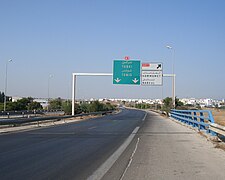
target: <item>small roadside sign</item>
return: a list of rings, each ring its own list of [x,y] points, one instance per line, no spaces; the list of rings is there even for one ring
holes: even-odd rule
[[[141,77],[141,85],[144,86],[161,86],[163,83],[162,79],[163,75],[162,71],[163,69],[162,63],[142,63],[142,67],[141,70],[142,68]]]
[[[114,60],[113,65],[113,84],[119,84],[136,85],[140,85],[140,68],[141,70],[140,63],[141,65],[140,60]]]

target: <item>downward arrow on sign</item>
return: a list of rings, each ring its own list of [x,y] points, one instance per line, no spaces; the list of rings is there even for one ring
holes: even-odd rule
[[[118,83],[122,80],[118,78],[117,79],[113,79]]]
[[[131,80],[136,84],[139,80],[135,78],[136,79]]]

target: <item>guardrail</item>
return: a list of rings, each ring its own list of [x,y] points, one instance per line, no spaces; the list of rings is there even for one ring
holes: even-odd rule
[[[210,130],[218,134],[219,135],[221,135],[225,137],[225,127],[214,123],[211,123],[209,127]]]
[[[0,117],[2,118],[6,117],[9,118],[13,116],[18,116],[25,117],[27,115],[35,115],[46,114],[59,113],[64,111],[60,110],[48,110],[50,111],[44,110],[36,110],[28,111],[30,110],[25,110],[23,111],[0,111]]]
[[[211,111],[207,110],[178,110],[172,109],[170,113],[171,113],[171,117],[179,121],[189,125],[195,128],[198,128],[199,132],[200,130],[204,130],[208,133],[211,133],[211,135],[216,135],[214,131],[210,129],[210,124],[215,122]]]
[[[86,113],[74,115],[72,116],[73,115],[63,116],[57,116],[41,117],[30,118],[10,119],[4,119],[0,120],[0,125],[16,125],[28,123],[38,122],[42,121],[57,120],[55,121],[68,118],[79,117],[87,116],[92,115],[99,115],[99,114],[103,115],[108,113],[112,113],[114,111],[102,111],[100,112]]]

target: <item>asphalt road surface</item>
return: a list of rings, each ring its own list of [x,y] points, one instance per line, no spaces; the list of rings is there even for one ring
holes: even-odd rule
[[[132,142],[104,177],[103,180],[204,180],[206,179],[225,180],[225,151],[214,147],[215,145],[197,132],[189,128],[175,122],[168,118],[164,118],[157,114],[152,112],[149,112],[144,122]]]
[[[145,112],[141,111],[124,109],[121,113],[83,121],[77,123],[73,123],[23,132],[6,134],[0,135],[0,180],[11,179],[9,180],[18,179],[28,180],[43,179],[75,179],[79,180],[86,179],[118,149],[137,126],[141,126],[143,123],[142,119],[144,118]]]
[[[152,112],[145,113],[143,111],[124,109],[121,113],[74,123],[24,132],[0,135],[0,180],[11,179],[54,179],[97,180],[101,178],[104,180],[166,180],[214,179],[223,180],[225,176],[225,151],[215,148],[214,145],[205,138],[194,131],[169,119]]]

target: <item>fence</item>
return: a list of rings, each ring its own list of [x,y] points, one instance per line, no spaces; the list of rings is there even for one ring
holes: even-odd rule
[[[171,117],[179,121],[189,125],[193,127],[198,128],[198,130],[204,130],[208,133],[211,133],[212,135],[216,135],[215,132],[210,129],[210,124],[215,122],[211,111],[207,110],[177,110],[173,109],[172,111],[171,109]]]

